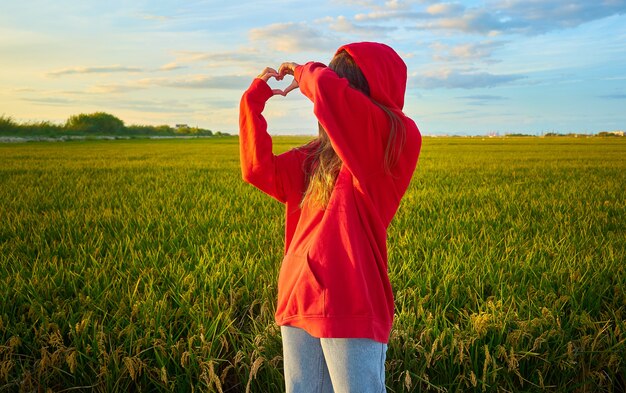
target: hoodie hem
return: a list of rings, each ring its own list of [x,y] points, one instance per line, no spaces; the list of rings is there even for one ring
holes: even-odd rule
[[[277,319],[276,322],[279,326],[289,326],[301,328],[314,337],[319,338],[364,338],[387,344],[391,330],[391,324],[368,317],[335,317],[313,316],[293,316],[288,318]]]

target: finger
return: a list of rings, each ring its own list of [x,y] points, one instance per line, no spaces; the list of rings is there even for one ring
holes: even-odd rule
[[[287,74],[292,75],[294,74],[294,64],[296,63],[289,62],[285,62],[280,65],[279,69],[279,73],[281,77]]]
[[[278,73],[270,71],[271,72],[263,73],[257,77],[267,82],[271,77],[278,78]]]
[[[267,82],[271,77],[278,78],[279,74],[276,70],[270,67],[266,67],[257,77]]]
[[[276,73],[268,72],[270,73],[266,73],[258,77],[260,78],[266,82],[272,77],[277,78],[277,80],[279,75]]]
[[[273,95],[277,95],[286,96],[286,95],[285,91],[278,89],[272,89],[272,91]]]
[[[295,80],[293,80],[291,84],[286,88],[283,91],[283,92],[285,96],[290,92],[295,89],[299,87],[299,85],[297,81]]]
[[[260,75],[262,75],[268,73],[279,73],[273,68],[269,67],[265,67],[263,71],[262,71]]]

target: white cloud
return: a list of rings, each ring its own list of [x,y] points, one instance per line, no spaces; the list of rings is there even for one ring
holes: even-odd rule
[[[35,104],[55,106],[72,106],[77,104],[78,102],[74,100],[66,98],[56,97],[28,97],[20,99],[23,101],[30,102]]]
[[[412,3],[415,3],[415,1],[397,0],[387,0],[382,8],[387,9],[397,9],[395,10],[404,9],[410,9]]]
[[[380,5],[380,1],[366,0],[335,0],[335,2],[358,7],[367,8],[378,10],[389,9],[397,10],[406,9],[410,9],[411,5],[417,3],[423,3],[427,1],[433,1],[431,0],[388,0],[381,4]]]
[[[370,12],[360,13],[355,16],[355,20],[360,21],[383,20],[414,20],[418,22],[417,27],[426,30],[439,29],[494,36],[500,34],[507,33],[531,35],[541,34],[549,31],[576,27],[584,23],[612,16],[626,13],[626,2],[615,0],[586,0],[574,2],[570,0],[506,0],[493,2],[485,2],[476,6],[467,8],[460,3],[434,3],[423,8],[407,7],[408,3],[403,3],[404,7],[381,7],[374,4],[369,4]]]
[[[320,30],[316,29],[305,23],[300,23],[290,22],[288,23],[276,23],[265,27],[252,29],[249,34],[252,41],[260,41],[265,43],[270,49],[282,52],[298,52],[311,51],[328,52],[336,49],[338,41]]]
[[[151,78],[147,78],[129,81],[125,83],[107,84],[97,85],[88,89],[86,93],[93,94],[108,94],[125,93],[140,90],[158,87],[185,89],[208,89],[231,90],[241,91],[246,88],[251,81],[251,77],[247,76],[235,75],[208,76],[204,75],[193,75],[174,78],[165,77]]]
[[[164,71],[171,71],[179,69],[186,68],[186,67],[179,64],[175,62],[171,62],[160,67],[159,70]]]
[[[87,90],[87,93],[94,94],[114,94],[125,93],[140,90],[146,88],[135,84],[104,84],[102,85],[98,85],[91,87]]]
[[[506,74],[497,75],[485,72],[468,72],[453,70],[439,70],[411,75],[410,84],[414,86],[426,89],[445,88],[459,88],[463,89],[486,88],[494,87],[502,84],[521,79],[526,77],[522,75]]]
[[[49,72],[45,74],[50,77],[57,77],[66,75],[85,74],[91,74],[95,73],[98,74],[121,73],[139,73],[144,71],[140,68],[136,67],[130,67],[115,65],[111,66],[104,66],[82,67],[71,67]]]
[[[438,3],[430,5],[426,8],[427,12],[432,15],[447,15],[458,14],[462,12],[465,8],[462,4],[456,3]]]
[[[367,13],[360,13],[355,15],[355,20],[360,21],[371,21],[400,20],[431,19],[432,15],[426,12],[417,11],[401,10],[402,11],[394,10],[383,10],[379,11],[374,11]]]
[[[556,29],[576,27],[581,24],[613,15],[626,13],[626,1],[609,1],[587,0],[573,2],[569,0],[555,0],[551,1],[535,0],[510,0],[500,3],[494,11],[501,14],[512,21],[516,21],[520,25],[519,30],[524,33],[531,34],[541,33]]]
[[[157,100],[127,100],[111,103],[112,107],[121,108],[144,112],[165,113],[189,113],[193,112],[193,108],[188,104],[179,100]]]
[[[479,106],[488,105],[492,105],[497,102],[507,100],[508,98],[503,96],[493,95],[474,95],[470,96],[458,97],[462,99],[466,100],[468,105]]]
[[[494,62],[491,58],[494,51],[506,44],[506,41],[495,41],[489,40],[489,41],[466,43],[455,45],[449,45],[438,42],[431,44],[431,47],[435,52],[432,58],[437,61],[456,61],[475,60],[489,62]]]
[[[249,77],[245,76],[232,75],[214,76],[197,75],[178,78],[152,78],[142,79],[136,82],[137,87],[155,87],[153,86],[187,89],[210,89],[241,90],[246,88],[251,81]]]
[[[210,51],[206,52],[196,51],[179,51],[175,52],[177,64],[202,63],[209,67],[213,68],[226,67],[232,70],[234,67],[240,69],[248,69],[251,67],[258,68],[258,64],[262,64],[268,60],[256,48],[238,48],[237,50],[227,51]]]
[[[487,10],[481,9],[469,9],[461,15],[457,17],[452,17],[438,18],[425,23],[418,24],[418,28],[425,29],[457,30],[468,33],[474,33],[490,35],[496,35],[504,29],[509,29],[517,23],[510,20],[503,21],[496,15]]]
[[[233,50],[221,51],[196,51],[184,50],[174,51],[175,60],[161,67],[159,71],[170,71],[184,68],[197,69],[201,68],[204,69],[209,68],[213,74],[239,74],[252,76],[258,74],[259,69],[264,65],[271,63],[276,60],[272,57],[273,51],[261,51],[255,48],[245,47],[241,47]]]
[[[344,16],[339,16],[336,18],[329,17],[322,20],[321,21],[328,23],[330,29],[334,31],[363,37],[379,37],[387,35],[388,33],[397,29],[397,27],[367,25],[356,25]]]

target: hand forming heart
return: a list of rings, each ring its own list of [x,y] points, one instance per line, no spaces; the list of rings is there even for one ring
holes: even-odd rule
[[[295,69],[298,65],[295,63],[282,63],[278,71],[270,67],[266,67],[263,71],[258,77],[266,82],[268,82],[271,77],[279,81],[282,81],[285,75],[291,75],[293,76]],[[298,82],[294,79],[286,88],[282,89],[276,88],[272,88],[273,95],[279,95],[286,96],[290,92],[299,87]]]
[[[294,78],[289,85],[282,89],[275,87],[274,87],[270,85],[272,87],[272,91],[274,95],[278,95],[287,96],[288,93],[297,88],[298,88],[298,84],[296,80]],[[280,81],[284,80],[282,79],[284,78],[274,77],[276,80]]]

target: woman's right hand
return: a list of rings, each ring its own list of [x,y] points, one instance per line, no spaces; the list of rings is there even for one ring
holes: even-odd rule
[[[280,65],[279,70],[279,78],[281,79],[286,75],[292,75],[292,77],[295,73],[296,68],[300,65],[299,64],[292,62],[285,62]]]

